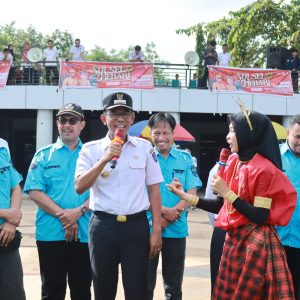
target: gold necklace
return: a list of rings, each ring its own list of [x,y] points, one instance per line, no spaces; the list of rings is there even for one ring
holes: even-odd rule
[[[232,176],[231,177],[229,184],[229,188],[231,189],[233,179],[236,175],[238,164],[240,163],[244,164],[249,162],[258,154],[256,153],[250,160],[246,161],[242,161],[238,159],[237,160],[234,167]],[[233,206],[232,203],[228,202],[225,198],[225,205],[227,214],[229,215],[233,214],[236,210]],[[238,197],[240,197],[240,193],[244,183],[244,179],[242,183],[243,184],[238,184]]]
[[[233,205],[225,199],[225,206],[227,214],[230,215],[234,213],[235,212],[235,208],[233,208]],[[229,182],[229,189],[231,189],[233,178],[235,177],[237,169],[237,167],[240,161],[239,160],[238,158],[237,160],[234,167],[232,175]]]

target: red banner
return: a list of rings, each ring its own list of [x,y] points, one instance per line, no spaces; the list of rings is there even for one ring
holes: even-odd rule
[[[290,71],[286,70],[264,69],[253,69],[231,68],[212,66],[208,66],[209,72],[209,88],[211,92],[232,93],[244,93],[269,94],[287,96],[292,96],[293,94],[291,75]]]
[[[111,88],[148,89],[154,89],[153,76],[153,64],[141,63],[126,63],[104,62],[82,62],[68,61],[61,63],[60,74],[60,82],[59,87],[63,89],[94,88]]]
[[[7,80],[11,64],[11,61],[0,61],[0,89],[2,89],[6,87]]]

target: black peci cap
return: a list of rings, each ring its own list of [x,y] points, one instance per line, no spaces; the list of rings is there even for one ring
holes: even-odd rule
[[[117,107],[124,107],[128,108],[132,110],[132,97],[128,94],[120,92],[116,93],[114,93],[110,94],[103,99],[103,110],[111,109]]]
[[[78,105],[74,103],[69,103],[60,108],[59,112],[57,113],[56,117],[63,115],[72,115],[78,117],[82,117],[80,118],[84,119],[84,114],[82,109],[81,106]]]

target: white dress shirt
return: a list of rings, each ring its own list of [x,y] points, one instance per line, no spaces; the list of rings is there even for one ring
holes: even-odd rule
[[[103,211],[111,214],[120,215],[127,215],[137,213],[148,209],[150,205],[148,196],[147,185],[157,184],[164,181],[154,150],[149,142],[143,139],[129,136],[127,142],[123,145],[121,155],[117,162],[116,168],[113,170],[108,162],[90,190],[90,208],[95,211]],[[108,135],[100,140],[94,141],[84,144],[77,161],[75,178],[92,168],[104,154],[111,141]]]

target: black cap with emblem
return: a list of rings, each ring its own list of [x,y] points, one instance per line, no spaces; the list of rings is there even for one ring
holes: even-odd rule
[[[84,119],[84,114],[82,109],[81,106],[78,105],[74,103],[70,103],[66,104],[62,107],[60,109],[56,116],[57,117],[63,115],[72,115],[78,117],[78,116]]]
[[[117,107],[124,107],[128,108],[132,110],[132,98],[129,94],[120,92],[116,93],[114,93],[110,94],[103,99],[103,110],[111,109]]]

